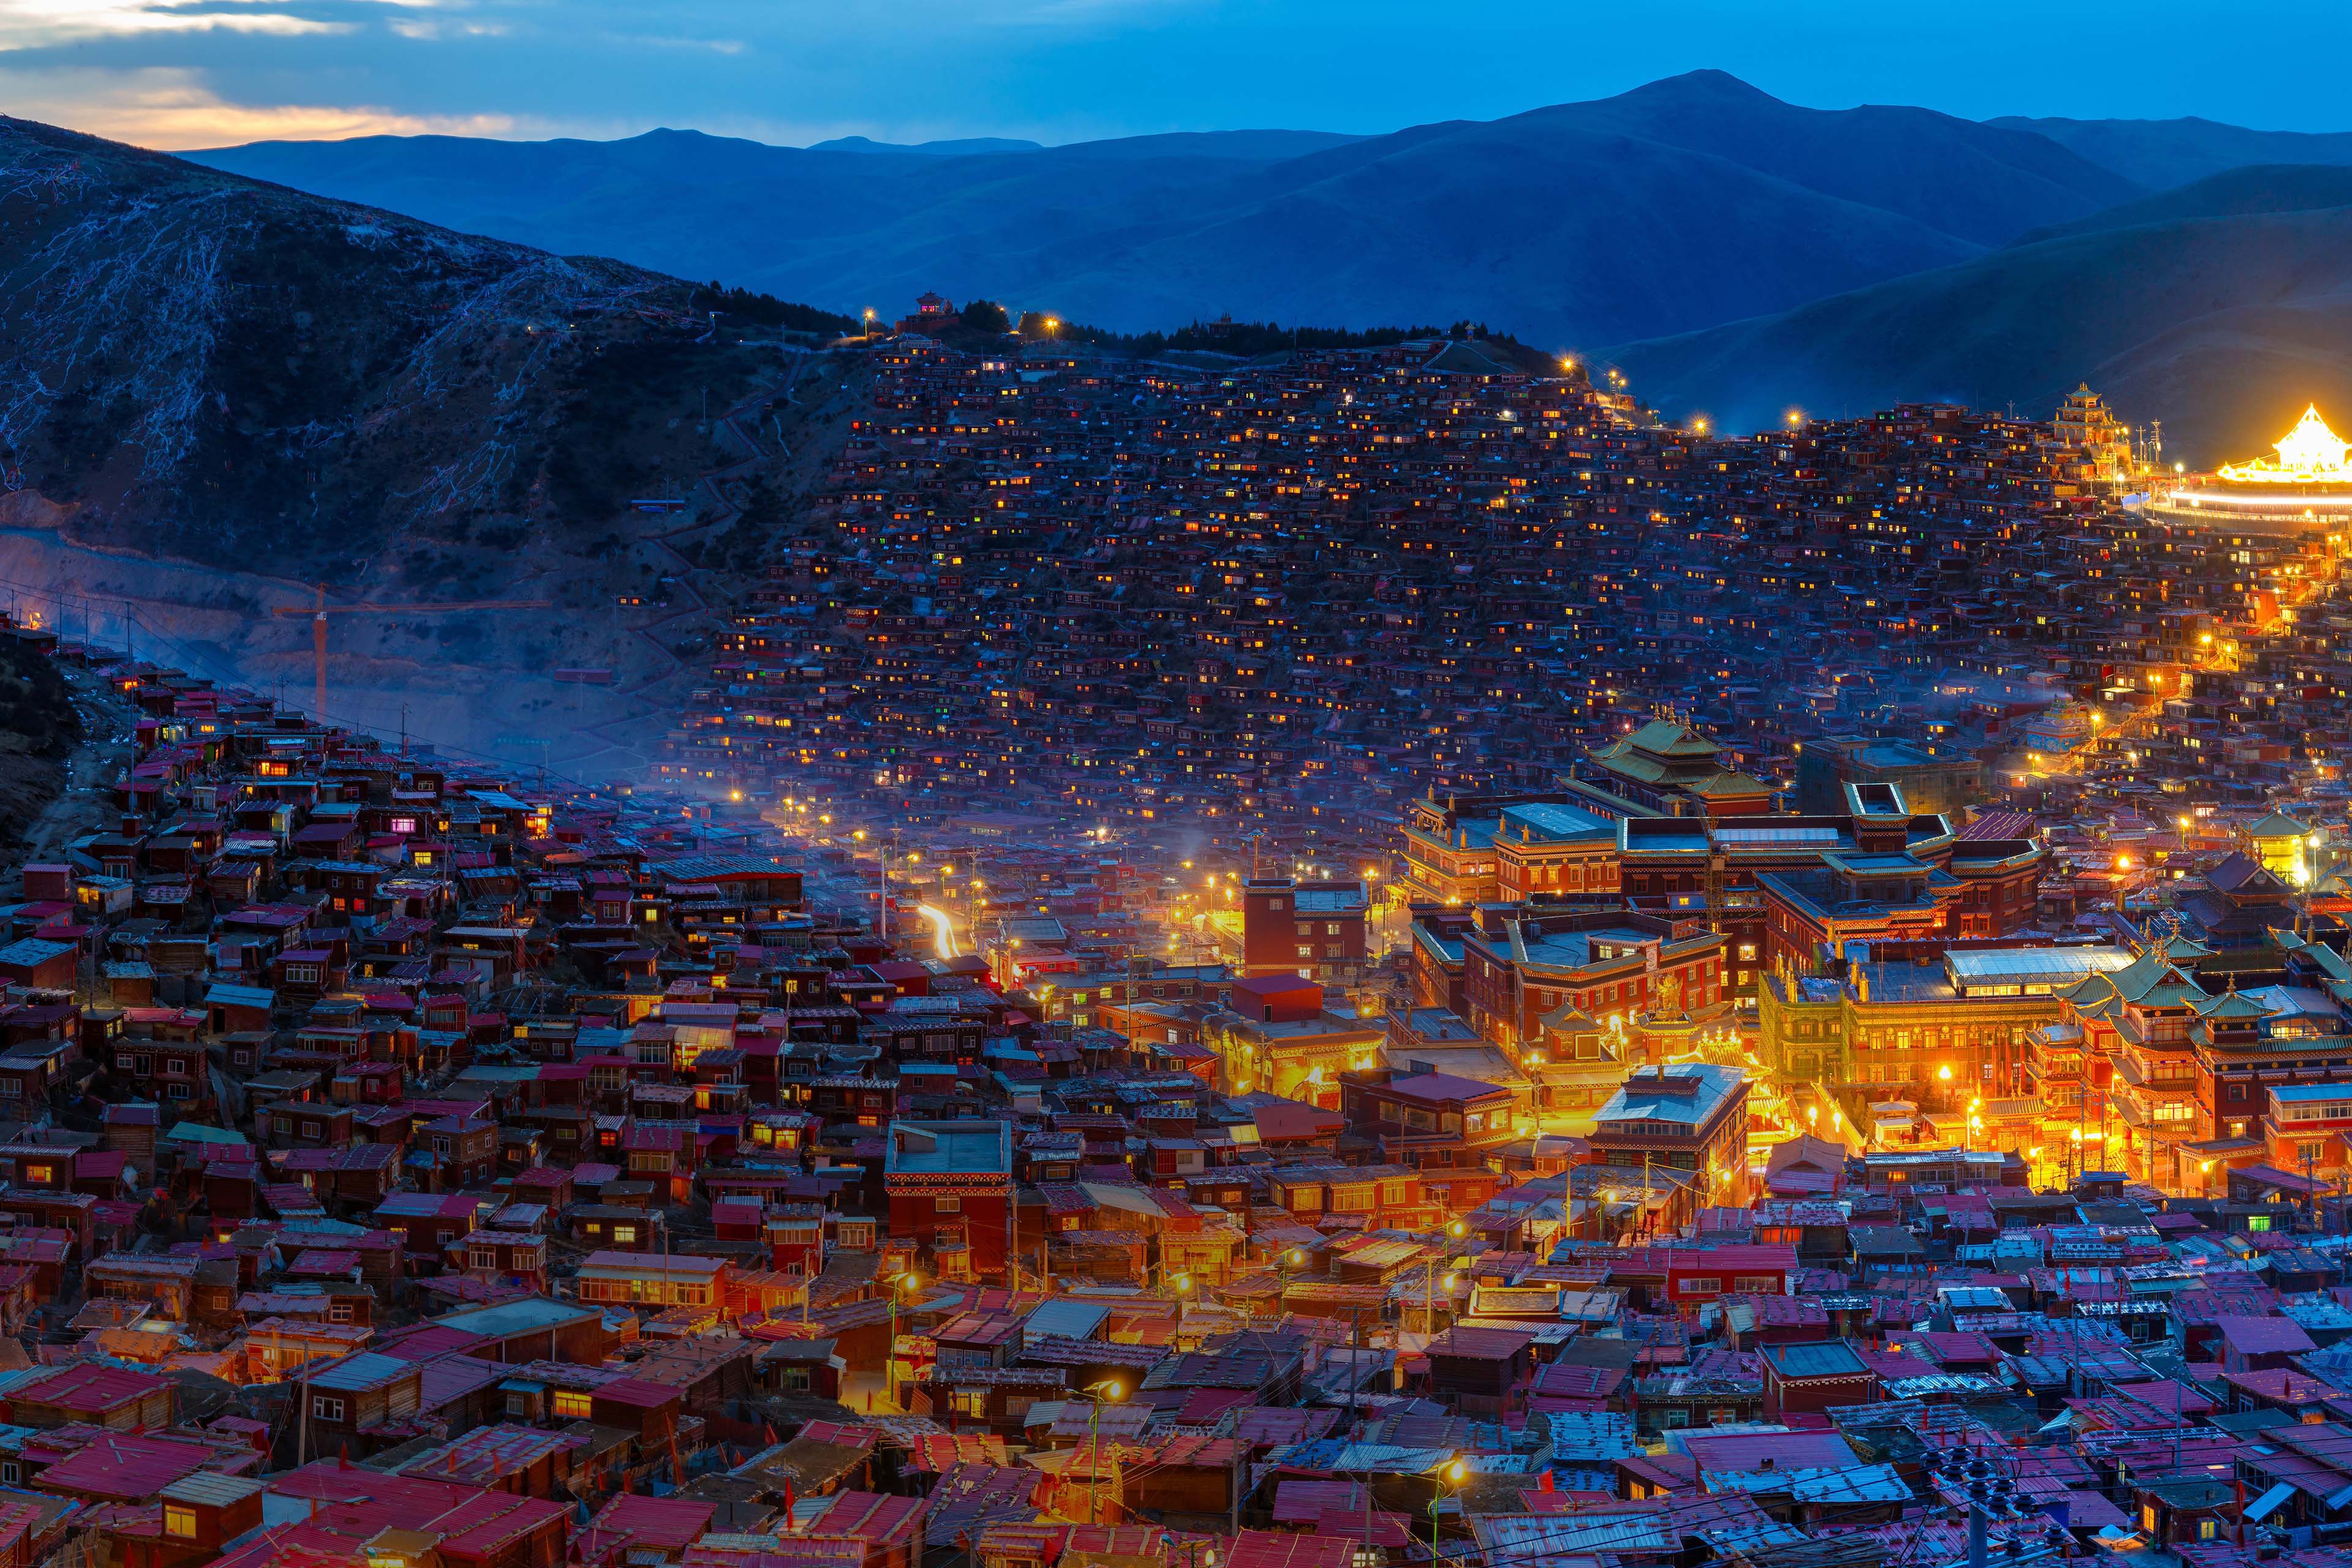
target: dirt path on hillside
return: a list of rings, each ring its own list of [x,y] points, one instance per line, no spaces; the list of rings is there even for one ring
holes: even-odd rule
[[[53,860],[75,839],[110,824],[117,814],[105,790],[138,756],[134,737],[138,709],[117,696],[100,678],[84,669],[59,668],[73,690],[73,701],[82,724],[83,738],[66,759],[63,788],[32,822],[13,857],[17,869],[7,880],[21,894],[23,864]]]

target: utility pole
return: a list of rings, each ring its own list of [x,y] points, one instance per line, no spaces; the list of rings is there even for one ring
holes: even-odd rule
[[[1348,1415],[1348,1428],[1352,1439],[1356,1427],[1357,1387],[1360,1381],[1360,1367],[1357,1360],[1357,1353],[1361,1342],[1360,1308],[1351,1309],[1350,1353],[1349,1360]]]
[[[1233,1468],[1229,1479],[1229,1539],[1237,1539],[1240,1533],[1239,1514],[1243,1489],[1242,1483],[1246,1472],[1244,1460],[1245,1447],[1238,1439],[1233,1439]]]
[[[1131,942],[1128,948],[1127,980],[1125,990],[1125,1016],[1128,1052],[1131,1062],[1138,1046],[1136,1014],[1139,999],[1138,949]]]

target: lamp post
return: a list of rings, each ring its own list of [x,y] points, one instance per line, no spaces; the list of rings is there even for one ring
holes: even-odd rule
[[[1287,1287],[1294,1276],[1292,1271],[1305,1264],[1307,1256],[1303,1248],[1287,1248],[1276,1258],[1277,1287],[1274,1310],[1277,1317],[1284,1311],[1283,1304]]]
[[[1438,1523],[1440,1508],[1447,1485],[1459,1486],[1467,1474],[1466,1467],[1463,1461],[1456,1459],[1447,1465],[1439,1472],[1440,1481],[1430,1500],[1431,1531],[1430,1545],[1433,1563],[1438,1559]]]
[[[1106,1400],[1115,1404],[1124,1396],[1124,1387],[1116,1380],[1105,1380],[1086,1386],[1082,1391],[1095,1395],[1089,1416],[1088,1486],[1087,1524],[1098,1523],[1097,1504],[1100,1462],[1099,1436],[1099,1413]]]
[[[896,1376],[898,1322],[902,1289],[920,1288],[920,1275],[909,1269],[890,1277],[888,1338],[885,1367],[886,1386],[894,1407],[898,1405]]]

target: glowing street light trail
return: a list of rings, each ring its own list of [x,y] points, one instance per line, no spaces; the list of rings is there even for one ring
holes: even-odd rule
[[[947,912],[929,904],[918,905],[918,913],[924,919],[933,923],[936,929],[936,955],[942,960],[949,960],[958,957],[951,918]]]

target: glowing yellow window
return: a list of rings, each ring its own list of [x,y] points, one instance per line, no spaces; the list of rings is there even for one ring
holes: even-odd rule
[[[587,1419],[591,1413],[591,1394],[583,1391],[559,1390],[553,1395],[553,1411],[557,1417]]]
[[[197,1521],[194,1510],[189,1507],[167,1503],[164,1510],[164,1528],[167,1534],[174,1538],[192,1539],[197,1535]]]

